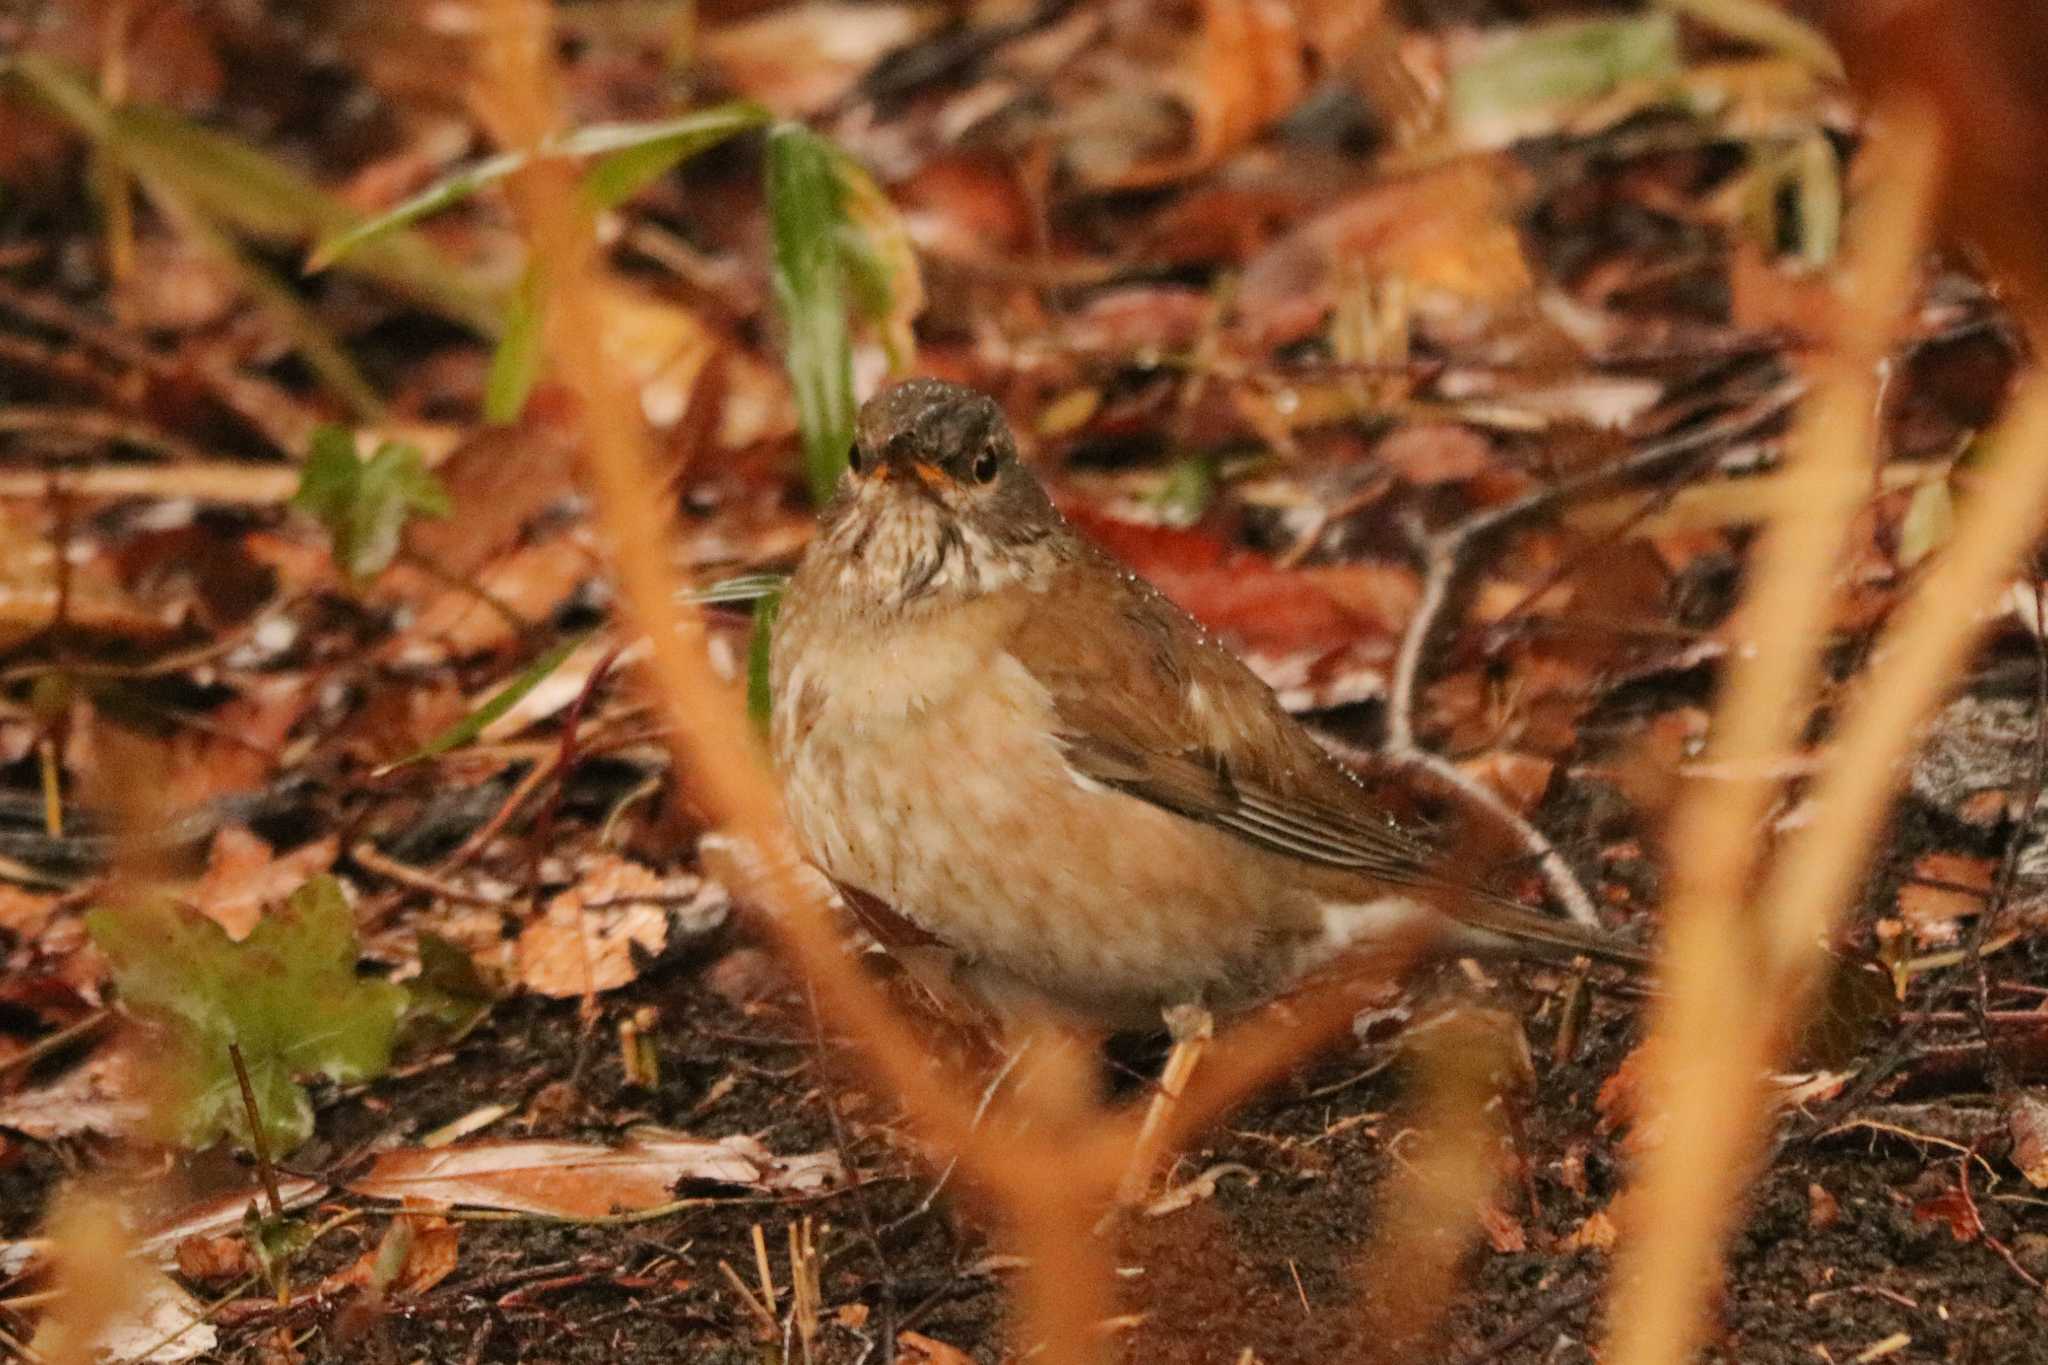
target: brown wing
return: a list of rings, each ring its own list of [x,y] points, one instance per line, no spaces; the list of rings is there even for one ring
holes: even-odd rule
[[[1050,692],[1069,762],[1088,778],[1288,857],[1386,882],[1458,891],[1437,907],[1489,942],[1560,960],[1585,955],[1646,972],[1651,960],[1593,930],[1530,911],[1460,879],[1456,887],[1441,872],[1441,857],[1426,840],[1375,812],[1370,796],[1281,707],[1271,691],[1238,660],[1150,586],[1102,559],[1049,594],[1046,609],[1025,614],[1011,629],[1011,651]]]
[[[1071,578],[1072,591],[1048,593],[1048,609],[1027,614],[1013,630],[1012,651],[1051,693],[1070,762],[1084,776],[1287,856],[1388,881],[1426,881],[1433,852],[1423,840],[1372,812],[1365,790],[1326,754],[1250,670],[1147,584],[1119,569],[1106,575],[1099,560]]]

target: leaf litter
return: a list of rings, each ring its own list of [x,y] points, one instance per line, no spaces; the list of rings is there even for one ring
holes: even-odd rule
[[[507,1276],[532,1267],[558,1321],[618,1334],[572,1359],[754,1358],[754,1317],[713,1270],[749,1264],[783,1208],[857,1196],[888,1230],[880,1266],[834,1207],[818,1354],[855,1360],[887,1322],[905,1359],[990,1355],[1003,1329],[971,1214],[921,1211],[928,1179],[888,1109],[817,1058],[794,991],[694,850],[712,846],[658,760],[573,479],[576,415],[535,361],[541,324],[470,114],[448,100],[459,42],[321,11],[302,33],[171,3],[135,21],[127,97],[63,61],[99,62],[103,36],[67,20],[26,35],[0,105],[28,219],[0,216],[0,493],[5,493],[0,730],[0,1211],[25,1239],[70,1160],[91,1167],[152,1099],[187,1141],[236,1140],[245,1119],[220,1043],[239,1038],[275,1148],[324,1178],[279,1173],[285,1201],[425,1198],[543,1219],[439,1224],[423,1209],[314,1244],[289,1304],[243,1300],[216,1330],[234,1351],[286,1321],[318,1360],[361,1353],[322,1293],[400,1295],[418,1312],[368,1317],[411,1354],[505,1360],[563,1345]],[[1749,526],[1774,497],[1775,432],[1521,522],[1487,552],[1412,673],[1404,646],[1423,594],[1427,539],[1741,406],[1822,331],[1861,128],[1824,43],[1774,10],[1715,0],[1546,21],[1487,4],[1457,16],[1204,0],[1180,6],[1054,5],[944,19],[925,6],[702,8],[688,33],[651,7],[564,9],[570,84],[607,250],[625,278],[602,302],[683,515],[677,553],[703,585],[786,570],[843,458],[852,398],[911,365],[996,392],[1074,520],[1208,623],[1349,753],[1369,749],[1407,688],[1425,741],[1569,854],[1601,904],[1634,921],[1660,901],[1660,809],[1674,784],[1726,779],[1695,764],[1704,696],[1741,627],[1729,614]],[[1849,952],[1877,964],[1892,1014],[1845,1008],[1848,1062],[1781,1081],[1788,1137],[1736,1250],[1721,1352],[1761,1362],[2023,1346],[2027,1285],[1989,1257],[1993,1239],[2027,1265],[2030,1206],[1982,1193],[1985,1174],[2039,1183],[2042,985],[2032,571],[1975,675],[1935,724]],[[1375,1123],[1398,1089],[1370,1072],[1373,1028],[1200,1140],[1176,1188],[1200,1194],[1131,1234],[1130,1359],[1326,1359],[1341,1351],[1350,1259],[1375,1231],[1365,1194],[1398,1158]],[[1569,984],[1541,972],[1473,987],[1513,1000],[1554,1053],[1513,1133],[1520,1187],[1477,1212],[1486,1240],[1445,1331],[1467,1355],[1528,1322],[1584,1327],[1551,1293],[1627,1236],[1617,1168],[1658,1123],[1637,1109],[1630,1008],[1599,997],[1575,1024]],[[2011,326],[1978,283],[1939,262],[1898,379],[1895,450],[1860,532],[1836,635],[1846,670],[1971,489],[1970,437],[1991,420],[2017,361]],[[85,798],[123,773],[115,734],[160,745],[177,816],[147,847],[178,901],[100,912],[119,830]],[[241,1174],[184,1221],[186,1296],[254,1264]],[[763,636],[738,595],[715,607],[705,645],[738,687]],[[633,1249],[566,1223],[675,1202],[691,1207]],[[90,143],[143,184],[125,221],[65,158]],[[332,273],[275,283],[279,256],[340,251]],[[427,1147],[477,1114],[534,1131]],[[1934,1135],[1982,1144],[1975,1198]],[[105,998],[144,1027],[66,1037]],[[323,81],[372,111],[339,138]],[[203,1188],[219,1153],[165,1158]],[[253,39],[293,79],[250,81]],[[1884,1123],[1851,1143],[1818,1119]],[[1537,1359],[1543,1331],[1497,1358]]]

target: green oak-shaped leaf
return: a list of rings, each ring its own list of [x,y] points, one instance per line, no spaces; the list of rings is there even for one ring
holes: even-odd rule
[[[239,1045],[271,1152],[282,1155],[311,1135],[314,1115],[298,1077],[319,1074],[341,1083],[365,1080],[387,1071],[405,992],[390,982],[357,978],[355,923],[336,880],[322,875],[307,882],[238,944],[206,916],[167,901],[91,911],[88,931],[109,960],[124,1009],[150,1032],[157,1049],[150,1058],[163,1082],[157,1118],[164,1136],[192,1148],[205,1147],[228,1135],[249,1141],[244,1107],[228,1046]]]

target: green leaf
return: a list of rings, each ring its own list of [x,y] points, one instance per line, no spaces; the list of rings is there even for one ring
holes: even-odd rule
[[[848,291],[840,240],[845,219],[835,149],[801,125],[781,124],[770,133],[766,171],[768,204],[773,231],[774,289],[787,334],[786,365],[796,398],[806,476],[815,502],[828,501],[843,470],[852,441],[855,412],[850,341],[846,309]]]
[[[762,598],[779,594],[788,582],[788,576],[780,573],[756,573],[736,576],[705,587],[682,594],[684,599],[694,605],[728,605],[755,601]]]
[[[677,118],[651,122],[598,124],[574,131],[543,150],[543,155],[601,159],[589,170],[583,187],[589,203],[598,208],[614,207],[683,160],[700,153],[735,134],[765,124],[771,116],[764,107],[745,101],[735,101]],[[513,174],[529,161],[526,152],[502,153],[454,172],[383,213],[322,239],[312,251],[306,268],[316,271],[454,204]]]
[[[768,108],[750,101],[733,101],[677,118],[647,123],[617,123],[593,125],[575,131],[563,139],[558,150],[564,155],[600,158],[587,170],[582,187],[588,203],[599,209],[614,208],[685,160],[708,150],[736,134],[766,125],[772,116]]]
[[[590,637],[583,635],[562,641],[478,707],[436,735],[414,752],[377,769],[374,775],[380,777],[399,768],[440,754],[472,742],[492,723],[507,712],[557,669],[567,658]]]
[[[500,993],[461,946],[431,931],[422,930],[417,934],[421,973],[409,983],[406,1020],[409,1038],[415,1029],[443,1044],[461,1039],[486,1017]]]
[[[123,1008],[155,1036],[154,1062],[166,1083],[166,1101],[157,1115],[165,1135],[191,1148],[205,1147],[229,1134],[248,1142],[246,1114],[227,1046],[238,1043],[256,1098],[257,1111],[273,1152],[289,1152],[312,1133],[313,1109],[297,1078],[317,1074],[341,1084],[373,1078],[387,1070],[405,992],[395,984],[356,977],[357,947],[353,916],[335,879],[323,875],[307,882],[239,944],[197,911],[163,901],[88,912],[86,929],[109,962]]]
[[[1523,117],[1533,111],[1591,101],[1627,81],[1676,76],[1680,70],[1678,27],[1671,14],[1655,13],[1622,18],[1556,21],[1510,32],[1479,57],[1452,72],[1448,104],[1455,122],[1467,127]]]
[[[177,192],[199,214],[222,227],[268,242],[309,241],[351,233],[360,220],[356,213],[299,172],[259,148],[165,110],[140,105],[109,108],[89,83],[62,65],[35,54],[22,54],[0,70],[0,76],[97,143],[109,147],[153,194],[159,186]],[[351,262],[351,269],[436,312],[491,335],[500,327],[499,308],[494,296],[415,234],[388,233]]]
[[[544,358],[543,291],[537,263],[529,265],[508,310],[505,329],[492,355],[486,381],[482,415],[488,423],[503,424],[518,420],[540,372]]]
[[[467,198],[480,189],[504,179],[527,161],[523,154],[502,153],[456,171],[382,213],[355,223],[317,241],[309,252],[304,268],[309,274],[322,271],[364,248]]]
[[[253,1200],[245,1209],[242,1224],[245,1242],[266,1282],[280,1299],[288,1298],[288,1287],[291,1268],[313,1241],[314,1229],[302,1219],[289,1215],[280,1216],[265,1214]]]
[[[1896,558],[1901,569],[1913,568],[1943,547],[1952,536],[1955,516],[1953,498],[1948,479],[1942,477],[1928,480],[1915,488],[1900,523]]]
[[[454,510],[447,492],[425,465],[419,448],[406,443],[383,441],[367,461],[357,458],[355,438],[346,429],[323,425],[313,437],[299,486],[289,503],[317,520],[328,530],[336,563],[351,580],[360,582],[385,569],[396,556],[405,525],[415,514],[445,519]]]
[[[1178,527],[1189,526],[1200,520],[1213,500],[1218,486],[1218,465],[1214,455],[1199,453],[1185,457],[1174,464],[1153,500],[1168,524]]]
[[[782,602],[780,590],[762,597],[756,602],[748,656],[748,681],[747,694],[749,715],[760,732],[766,734],[770,723],[773,701],[771,682],[772,636]]]

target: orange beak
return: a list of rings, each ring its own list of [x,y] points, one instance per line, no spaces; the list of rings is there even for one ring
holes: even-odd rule
[[[922,461],[912,463],[912,470],[921,483],[929,490],[937,494],[952,483],[950,477],[939,467]]]

